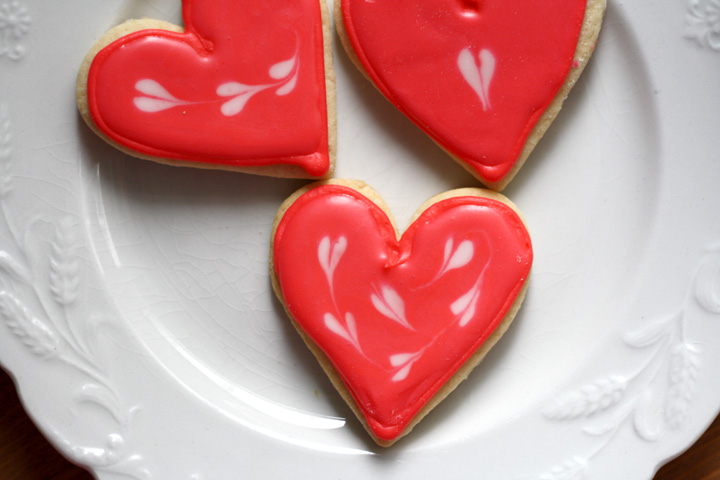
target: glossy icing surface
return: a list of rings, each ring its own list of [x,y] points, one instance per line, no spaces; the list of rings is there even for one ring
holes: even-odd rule
[[[125,36],[98,52],[90,68],[88,83],[88,101],[93,121],[103,133],[123,146],[148,156],[238,166],[258,166],[280,164],[299,165],[311,176],[321,176],[329,170],[327,112],[322,17],[318,0],[285,1],[183,0],[184,34],[161,30],[142,30]]]
[[[382,440],[396,439],[423,406],[487,339],[508,312],[529,274],[532,261],[532,249],[529,235],[515,211],[499,201],[473,196],[454,197],[435,203],[418,217],[398,241],[393,225],[383,210],[357,191],[344,186],[330,185],[313,189],[296,200],[285,213],[275,233],[273,249],[275,273],[281,287],[284,302],[295,320],[328,357],[344,381],[375,435]]]
[[[502,180],[514,166],[530,132],[560,89],[573,64],[573,58],[584,17],[586,0],[531,0],[520,2],[481,0],[423,0],[412,2],[400,0],[342,0],[342,17],[349,40],[365,71],[388,99],[447,151],[467,164],[484,180],[494,183]]]

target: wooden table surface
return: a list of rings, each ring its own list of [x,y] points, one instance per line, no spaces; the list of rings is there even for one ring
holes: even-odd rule
[[[83,470],[71,464],[55,451],[34,426],[21,407],[12,382],[6,373],[0,369],[0,480],[91,480],[93,477]],[[718,417],[699,441],[684,454],[663,467],[656,476],[654,480],[701,480],[720,479],[720,417]]]

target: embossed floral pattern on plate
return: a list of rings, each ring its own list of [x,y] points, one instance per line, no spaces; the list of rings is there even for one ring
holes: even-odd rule
[[[716,51],[720,51],[720,0],[690,0],[687,16],[686,37],[694,40],[700,45]]]
[[[18,60],[25,55],[25,50],[21,43],[21,39],[28,33],[31,23],[31,18],[28,9],[24,4],[17,0],[7,1],[0,4],[0,57],[6,57],[12,60]]]

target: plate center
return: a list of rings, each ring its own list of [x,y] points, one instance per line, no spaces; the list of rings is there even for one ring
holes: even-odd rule
[[[365,437],[348,410],[290,324],[271,290],[268,268],[269,240],[274,216],[283,199],[306,182],[167,167],[124,157],[98,142],[86,158],[103,158],[96,164],[84,163],[94,180],[85,186],[93,204],[94,244],[111,293],[130,326],[171,376],[202,400],[243,425],[280,439],[324,450],[358,452],[369,448]],[[657,118],[651,86],[638,45],[616,11],[610,9],[595,56],[552,127],[505,194],[524,212],[534,243],[536,259],[526,302],[511,330],[468,381],[419,426],[410,444],[420,448],[482,433],[536,405],[578,366],[566,364],[569,355],[588,362],[600,339],[610,336],[608,325],[620,321],[624,307],[630,299],[655,218],[660,176]],[[358,74],[342,59],[337,64],[340,136],[338,176],[362,179],[379,189],[403,226],[412,211],[432,195],[451,188],[477,184],[378,95],[358,90]]]

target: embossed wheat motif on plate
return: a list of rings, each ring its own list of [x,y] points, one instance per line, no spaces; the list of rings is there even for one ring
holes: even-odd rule
[[[77,463],[88,465],[110,478],[143,480],[151,477],[143,466],[144,460],[140,455],[129,453],[126,438],[131,420],[137,408],[126,408],[114,388],[98,344],[98,329],[107,322],[102,314],[82,315],[81,294],[83,263],[78,254],[79,241],[76,222],[68,216],[54,223],[34,219],[19,228],[12,223],[7,198],[12,192],[13,178],[12,174],[13,146],[12,124],[8,110],[4,105],[0,105],[0,210],[5,250],[0,250],[0,321],[14,337],[41,361],[58,362],[72,367],[87,379],[72,396],[72,408],[79,418],[88,418],[86,409],[91,405],[94,412],[101,412],[112,421],[112,432],[103,440],[104,444],[85,447],[72,444],[58,431],[51,426],[46,426],[65,453]],[[33,255],[26,254],[28,243],[34,244]],[[18,231],[24,232],[21,242]]]
[[[680,429],[688,418],[696,390],[697,379],[702,365],[702,352],[692,343],[687,340],[685,332],[693,299],[705,312],[720,315],[720,243],[708,248],[683,308],[674,314],[648,323],[641,328],[629,331],[622,336],[623,343],[630,348],[647,353],[645,359],[629,375],[610,375],[594,380],[579,388],[562,394],[551,401],[542,412],[546,419],[557,422],[583,422],[582,433],[602,439],[594,450],[584,456],[576,456],[537,478],[541,480],[576,479],[585,478],[590,460],[602,452],[623,425],[630,425],[637,437],[646,442],[657,442],[666,431]]]
[[[12,178],[10,170],[12,151],[13,132],[8,109],[4,104],[0,104],[0,198],[7,196],[12,187]]]

